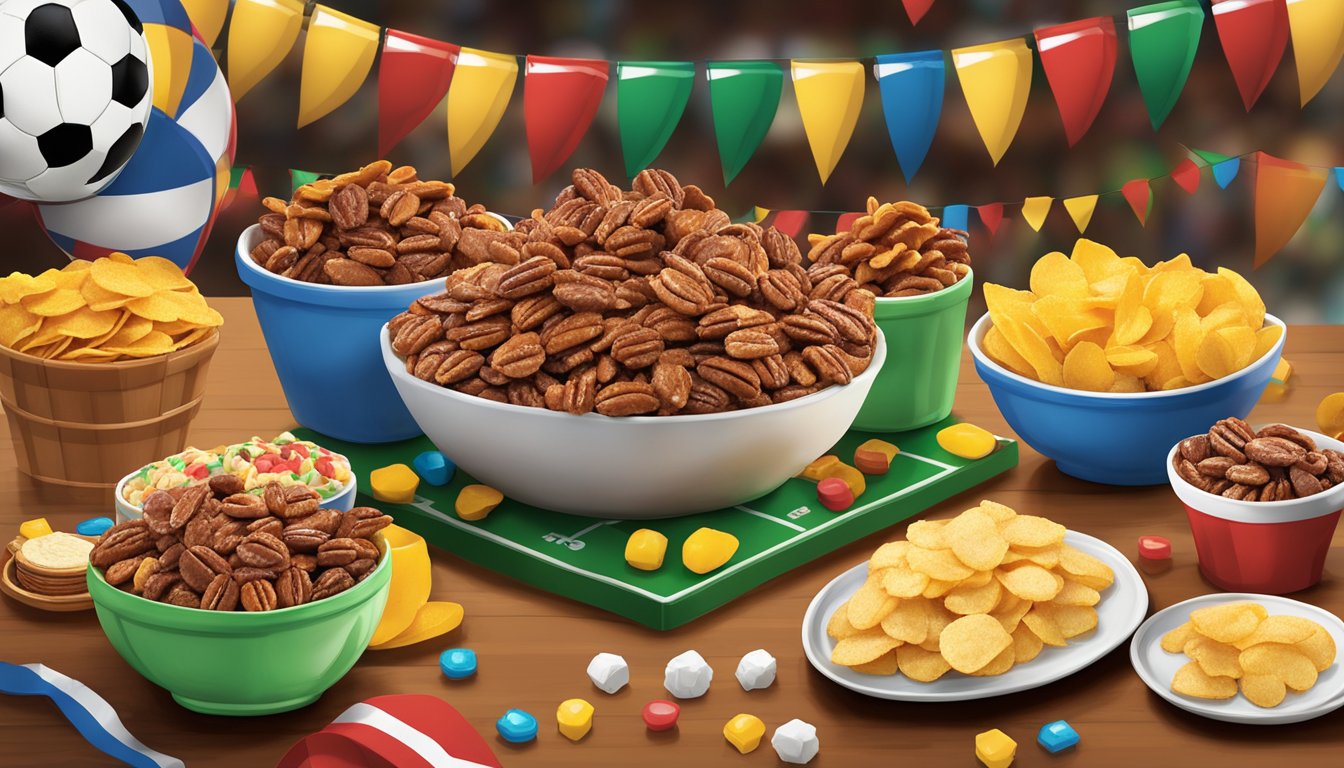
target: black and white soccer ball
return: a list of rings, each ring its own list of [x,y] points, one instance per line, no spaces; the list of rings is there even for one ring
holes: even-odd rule
[[[122,0],[0,0],[0,193],[32,201],[63,202],[90,197],[109,185],[138,148],[152,107],[151,71],[142,24]]]

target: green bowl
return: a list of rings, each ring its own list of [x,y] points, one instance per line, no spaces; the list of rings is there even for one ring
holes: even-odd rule
[[[383,553],[375,570],[356,586],[335,596],[300,606],[260,613],[206,611],[151,601],[108,585],[99,569],[88,567],[87,582],[100,624],[113,647],[143,677],[169,691],[177,702],[190,710],[213,715],[246,716],[266,715],[304,707],[313,702],[350,670],[365,650],[379,622],[390,589],[391,561],[380,535],[378,544]]]

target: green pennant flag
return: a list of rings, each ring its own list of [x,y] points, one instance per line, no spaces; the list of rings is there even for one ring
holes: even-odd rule
[[[715,133],[726,186],[734,179],[757,149],[768,131],[777,110],[782,90],[783,70],[778,63],[766,61],[741,61],[737,62],[709,62],[707,68]]]
[[[1188,78],[1197,50],[1205,15],[1197,0],[1174,0],[1128,10],[1129,45],[1136,74],[1151,122],[1155,130],[1163,123],[1174,106]]]
[[[313,182],[319,179],[322,175],[320,173],[295,169],[290,169],[292,193],[302,186]]]
[[[617,63],[617,101],[620,136],[627,177],[632,178],[651,164],[663,148],[678,124],[689,101],[695,74],[694,64],[690,62],[652,61],[624,61]]]
[[[1208,165],[1216,165],[1229,159],[1229,156],[1208,150],[1192,149],[1191,151],[1195,154]]]

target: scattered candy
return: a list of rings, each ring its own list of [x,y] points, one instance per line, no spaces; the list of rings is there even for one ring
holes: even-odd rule
[[[846,510],[855,503],[855,498],[848,484],[838,477],[829,477],[821,480],[817,485],[817,498],[827,509],[837,512]]]
[[[1170,540],[1161,536],[1148,535],[1139,537],[1138,548],[1139,557],[1148,560],[1166,560],[1171,558],[1172,552]]]
[[[1271,377],[1272,380],[1285,385],[1289,382],[1293,372],[1293,367],[1290,361],[1281,357]]]
[[[967,423],[958,423],[940,430],[936,436],[938,444],[945,450],[959,457],[971,460],[977,460],[986,456],[993,452],[997,445],[997,441],[994,435],[983,428]]]
[[[608,694],[614,694],[629,683],[630,676],[629,667],[624,658],[618,655],[604,652],[596,655],[591,661],[587,668],[587,673],[594,686]]]
[[[107,517],[95,517],[79,522],[76,526],[76,532],[81,535],[88,536],[100,536],[114,525],[114,521]]]
[[[854,459],[855,466],[864,474],[875,475],[882,475],[887,473],[890,467],[890,463],[899,452],[899,448],[892,443],[878,439],[871,439],[866,441],[855,450]]]
[[[734,535],[703,526],[691,534],[683,544],[682,557],[684,565],[693,572],[702,575],[720,567],[729,561],[738,549],[739,541]]]
[[[649,730],[656,731],[667,731],[676,726],[680,711],[679,706],[673,702],[665,700],[652,700],[642,708],[642,718]]]
[[[998,729],[993,729],[976,735],[975,739],[976,757],[988,768],[1006,768],[1012,763],[1015,756],[1016,742]]]
[[[1338,392],[1327,396],[1319,404],[1316,413],[1316,421],[1321,432],[1336,439],[1344,439],[1340,437],[1344,432],[1344,392]]]
[[[487,517],[503,500],[503,496],[501,492],[489,486],[474,484],[463,488],[456,499],[455,506],[455,512],[462,519],[468,521],[478,521]]]
[[[682,699],[696,698],[705,694],[709,688],[713,677],[713,669],[697,651],[689,650],[670,660],[665,669],[664,687],[675,697]]]
[[[415,471],[424,482],[434,486],[444,486],[450,482],[455,472],[456,467],[440,451],[426,451],[416,456],[412,463]]]
[[[838,478],[846,484],[854,498],[860,497],[866,489],[866,479],[861,471],[842,462],[837,462],[828,469],[824,479],[831,478]]]
[[[811,463],[801,472],[799,476],[814,482],[818,482],[829,475],[829,471],[834,465],[839,463],[839,458],[834,455],[824,455]]]
[[[46,518],[37,518],[21,522],[19,529],[20,535],[28,539],[33,539],[54,533]]]
[[[463,648],[455,648],[443,651],[439,661],[441,670],[445,677],[455,680],[465,679],[474,675],[477,670],[477,659],[474,650]]]
[[[591,731],[594,712],[593,705],[582,699],[568,699],[561,703],[557,710],[557,723],[559,732],[568,739],[572,741],[579,741]]]
[[[625,549],[625,558],[628,564],[634,568],[646,571],[653,571],[661,568],[666,552],[668,541],[665,535],[649,529],[639,529],[630,535],[627,541]]]
[[[793,719],[777,728],[770,742],[782,762],[794,764],[806,764],[814,758],[819,750],[819,740],[814,726],[799,719]]]
[[[370,481],[373,496],[378,500],[390,503],[409,503],[414,501],[420,480],[419,476],[407,465],[399,463],[373,470],[370,475]]]
[[[1037,742],[1045,749],[1053,755],[1078,744],[1080,740],[1079,735],[1073,727],[1063,720],[1058,720],[1042,726],[1038,733]]]
[[[746,691],[768,688],[775,681],[777,668],[777,660],[764,649],[757,649],[746,654],[740,661],[735,673],[736,678]]]
[[[754,715],[746,714],[738,714],[729,720],[723,730],[724,737],[742,754],[750,753],[758,747],[765,733],[765,726],[762,720]]]
[[[517,709],[509,709],[496,723],[496,728],[499,734],[505,741],[516,744],[529,742],[536,738],[538,731],[538,722],[530,713]]]

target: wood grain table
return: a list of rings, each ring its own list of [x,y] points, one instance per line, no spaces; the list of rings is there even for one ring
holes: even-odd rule
[[[1234,726],[1187,715],[1151,693],[1131,669],[1126,644],[1083,672],[1034,691],[974,702],[923,704],[877,701],[841,689],[810,668],[801,652],[800,623],[808,602],[825,583],[904,529],[899,526],[833,553],[774,581],[710,615],[674,631],[658,633],[584,605],[534,590],[435,551],[433,598],[464,604],[466,622],[452,635],[405,649],[368,653],[344,679],[306,710],[254,719],[219,718],[188,712],[134,672],[107,643],[92,612],[52,615],[0,598],[0,659],[18,663],[41,662],[86,683],[112,703],[132,732],[150,747],[184,759],[188,766],[271,767],[297,738],[319,729],[354,702],[383,693],[425,693],[440,696],[462,711],[493,743],[505,766],[597,766],[776,765],[770,745],[742,757],[720,736],[724,722],[741,711],[760,716],[770,729],[794,717],[816,724],[823,747],[813,766],[974,766],[973,735],[997,726],[1019,742],[1017,766],[1198,766],[1337,765],[1344,745],[1344,710],[1304,724],[1267,727]],[[1094,485],[1064,476],[1024,444],[1019,468],[930,511],[945,518],[987,497],[1101,538],[1133,557],[1140,534],[1161,534],[1173,540],[1176,565],[1162,576],[1146,576],[1153,611],[1216,589],[1200,577],[1184,513],[1167,487],[1128,489]],[[206,404],[194,426],[194,444],[213,445],[273,434],[293,426],[248,299],[216,300],[228,323],[212,368]],[[0,697],[0,765],[77,767],[113,764],[82,741],[47,700]],[[1344,327],[1292,327],[1285,352],[1297,369],[1286,400],[1257,407],[1251,419],[1313,426],[1315,406],[1326,393],[1344,388]],[[110,498],[37,485],[17,472],[7,435],[0,435],[0,529],[8,537],[24,519],[45,515],[60,530],[90,516],[111,514]],[[716,680],[706,697],[684,703],[678,731],[648,733],[638,717],[645,701],[666,696],[660,681],[665,661],[687,649],[698,649],[716,669]],[[1001,434],[1010,434],[965,355],[956,413]],[[1295,597],[1344,615],[1344,531],[1335,534],[1323,583]],[[598,651],[618,652],[631,663],[633,684],[612,697],[591,688],[583,670]],[[768,690],[745,693],[732,677],[739,656],[761,646],[779,658],[778,682]],[[582,743],[570,744],[554,730],[554,708],[569,697],[587,697],[597,708],[594,730]],[[542,724],[537,742],[516,748],[494,739],[493,722],[511,706],[533,712]],[[1069,755],[1049,756],[1033,742],[1039,725],[1064,717],[1078,729],[1083,743]],[[472,646],[480,658],[479,675],[465,682],[448,682],[437,670],[438,653],[448,646]],[[246,664],[242,658],[200,662]]]

